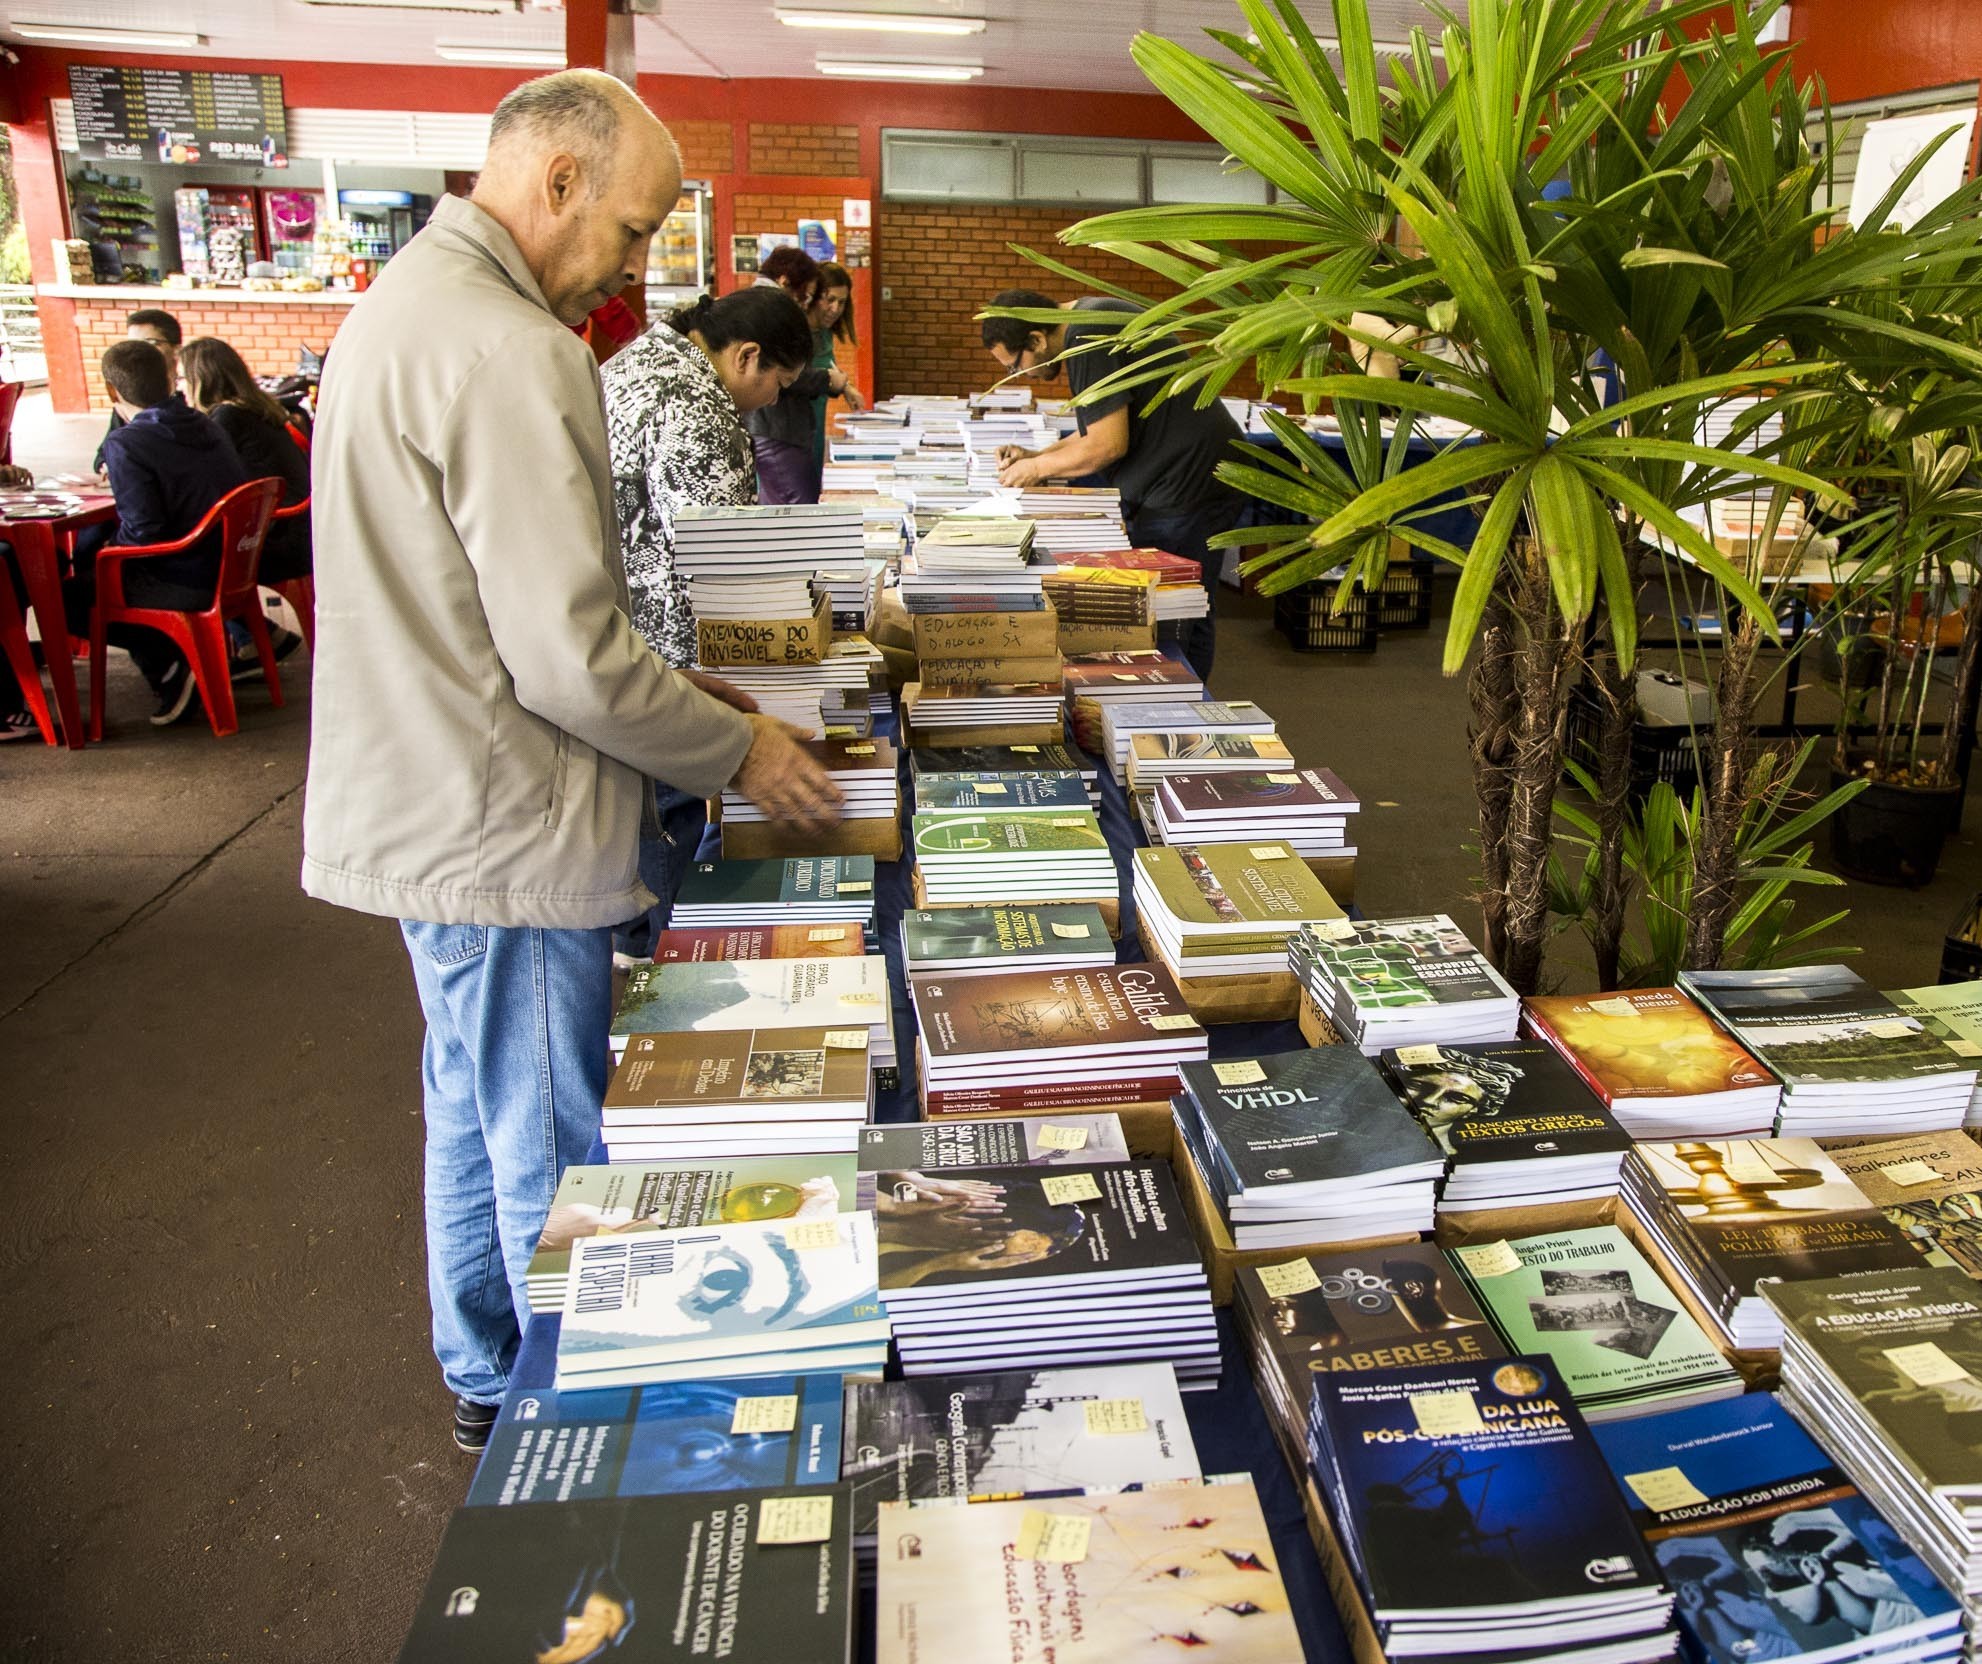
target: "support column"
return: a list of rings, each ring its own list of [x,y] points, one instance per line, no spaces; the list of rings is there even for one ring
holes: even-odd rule
[[[564,0],[566,24],[565,59],[566,67],[600,69],[632,87],[637,87],[633,29],[635,20],[625,0]]]

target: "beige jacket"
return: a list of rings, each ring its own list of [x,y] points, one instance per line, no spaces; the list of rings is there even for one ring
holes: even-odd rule
[[[316,638],[302,884],[310,895],[363,912],[437,922],[577,928],[623,923],[653,901],[637,877],[638,833],[649,775],[699,795],[714,793],[734,777],[753,739],[749,721],[670,671],[630,626],[597,369],[587,346],[553,316],[511,237],[483,210],[450,196],[353,309],[328,360],[313,453]]]

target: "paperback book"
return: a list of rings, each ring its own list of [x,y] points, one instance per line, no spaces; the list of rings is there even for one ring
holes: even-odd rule
[[[631,1038],[676,1033],[868,1026],[872,1032],[871,1065],[893,1062],[885,959],[875,956],[790,960],[722,961],[639,966],[629,973],[609,1034],[614,1053],[627,1053]]]
[[[772,926],[687,929],[669,929],[658,934],[652,956],[655,963],[698,963],[723,960],[796,959],[862,956],[867,950],[859,925],[778,925]]]
[[[902,926],[905,969],[911,974],[940,971],[952,974],[1019,968],[1062,969],[1113,962],[1115,950],[1100,909],[1090,902],[1023,906],[965,906],[904,912]]]
[[[1923,1255],[1929,1265],[1952,1267],[1982,1281],[1982,1147],[1961,1131],[1896,1138],[1840,1138],[1819,1141],[1826,1153]]]

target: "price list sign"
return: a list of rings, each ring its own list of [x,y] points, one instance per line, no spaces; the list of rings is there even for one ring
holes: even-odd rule
[[[287,133],[282,80],[280,76],[71,65],[69,74],[79,152],[89,159],[111,162],[156,162],[181,165],[207,163],[264,167],[287,167]]]

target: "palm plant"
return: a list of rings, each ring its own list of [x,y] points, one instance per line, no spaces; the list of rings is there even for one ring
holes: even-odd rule
[[[1459,567],[1443,662],[1449,675],[1470,663],[1486,946],[1518,989],[1535,987],[1548,934],[1548,870],[1566,703],[1575,676],[1594,661],[1611,697],[1612,758],[1629,730],[1643,545],[1653,535],[1720,584],[1756,645],[1775,629],[1755,576],[1725,559],[1682,510],[1762,482],[1845,508],[1844,494],[1824,478],[1767,454],[1739,458],[1694,442],[1701,411],[1760,382],[1786,396],[1830,382],[1853,341],[1907,343],[1921,334],[1898,319],[1853,311],[1852,298],[1906,266],[1953,267],[1976,251],[1975,186],[1924,229],[1819,237],[1805,95],[1786,74],[1773,79],[1753,31],[1777,6],[1735,7],[1732,33],[1687,34],[1721,8],[1706,0],[1472,0],[1467,19],[1444,18],[1441,80],[1430,36],[1414,30],[1409,55],[1380,71],[1364,0],[1332,0],[1339,70],[1291,0],[1238,0],[1249,33],[1213,32],[1229,64],[1147,35],[1132,50],[1153,84],[1278,193],[1274,206],[1162,207],[1111,214],[1070,227],[1062,241],[1120,255],[1169,291],[1118,327],[1126,342],[1174,340],[1174,349],[1095,388],[1093,398],[1127,387],[1207,402],[1248,369],[1267,392],[1470,430],[1418,466],[1345,481],[1283,430],[1284,456],[1255,452],[1220,469],[1227,481],[1309,521],[1273,530],[1248,564],[1271,594],[1346,562],[1350,584],[1378,582],[1394,539]],[[1610,876],[1612,937],[1622,930],[1623,769],[1599,779],[1599,868]],[[1417,524],[1428,504],[1457,490],[1477,499],[1480,526],[1468,550],[1442,542]],[[1699,847],[1724,848],[1738,820],[1744,769],[1708,792]],[[1414,380],[1375,375],[1357,362],[1357,347],[1392,351]],[[1724,859],[1701,888],[1703,906],[1731,910]],[[1932,350],[1974,369],[1982,356],[1940,339]]]

